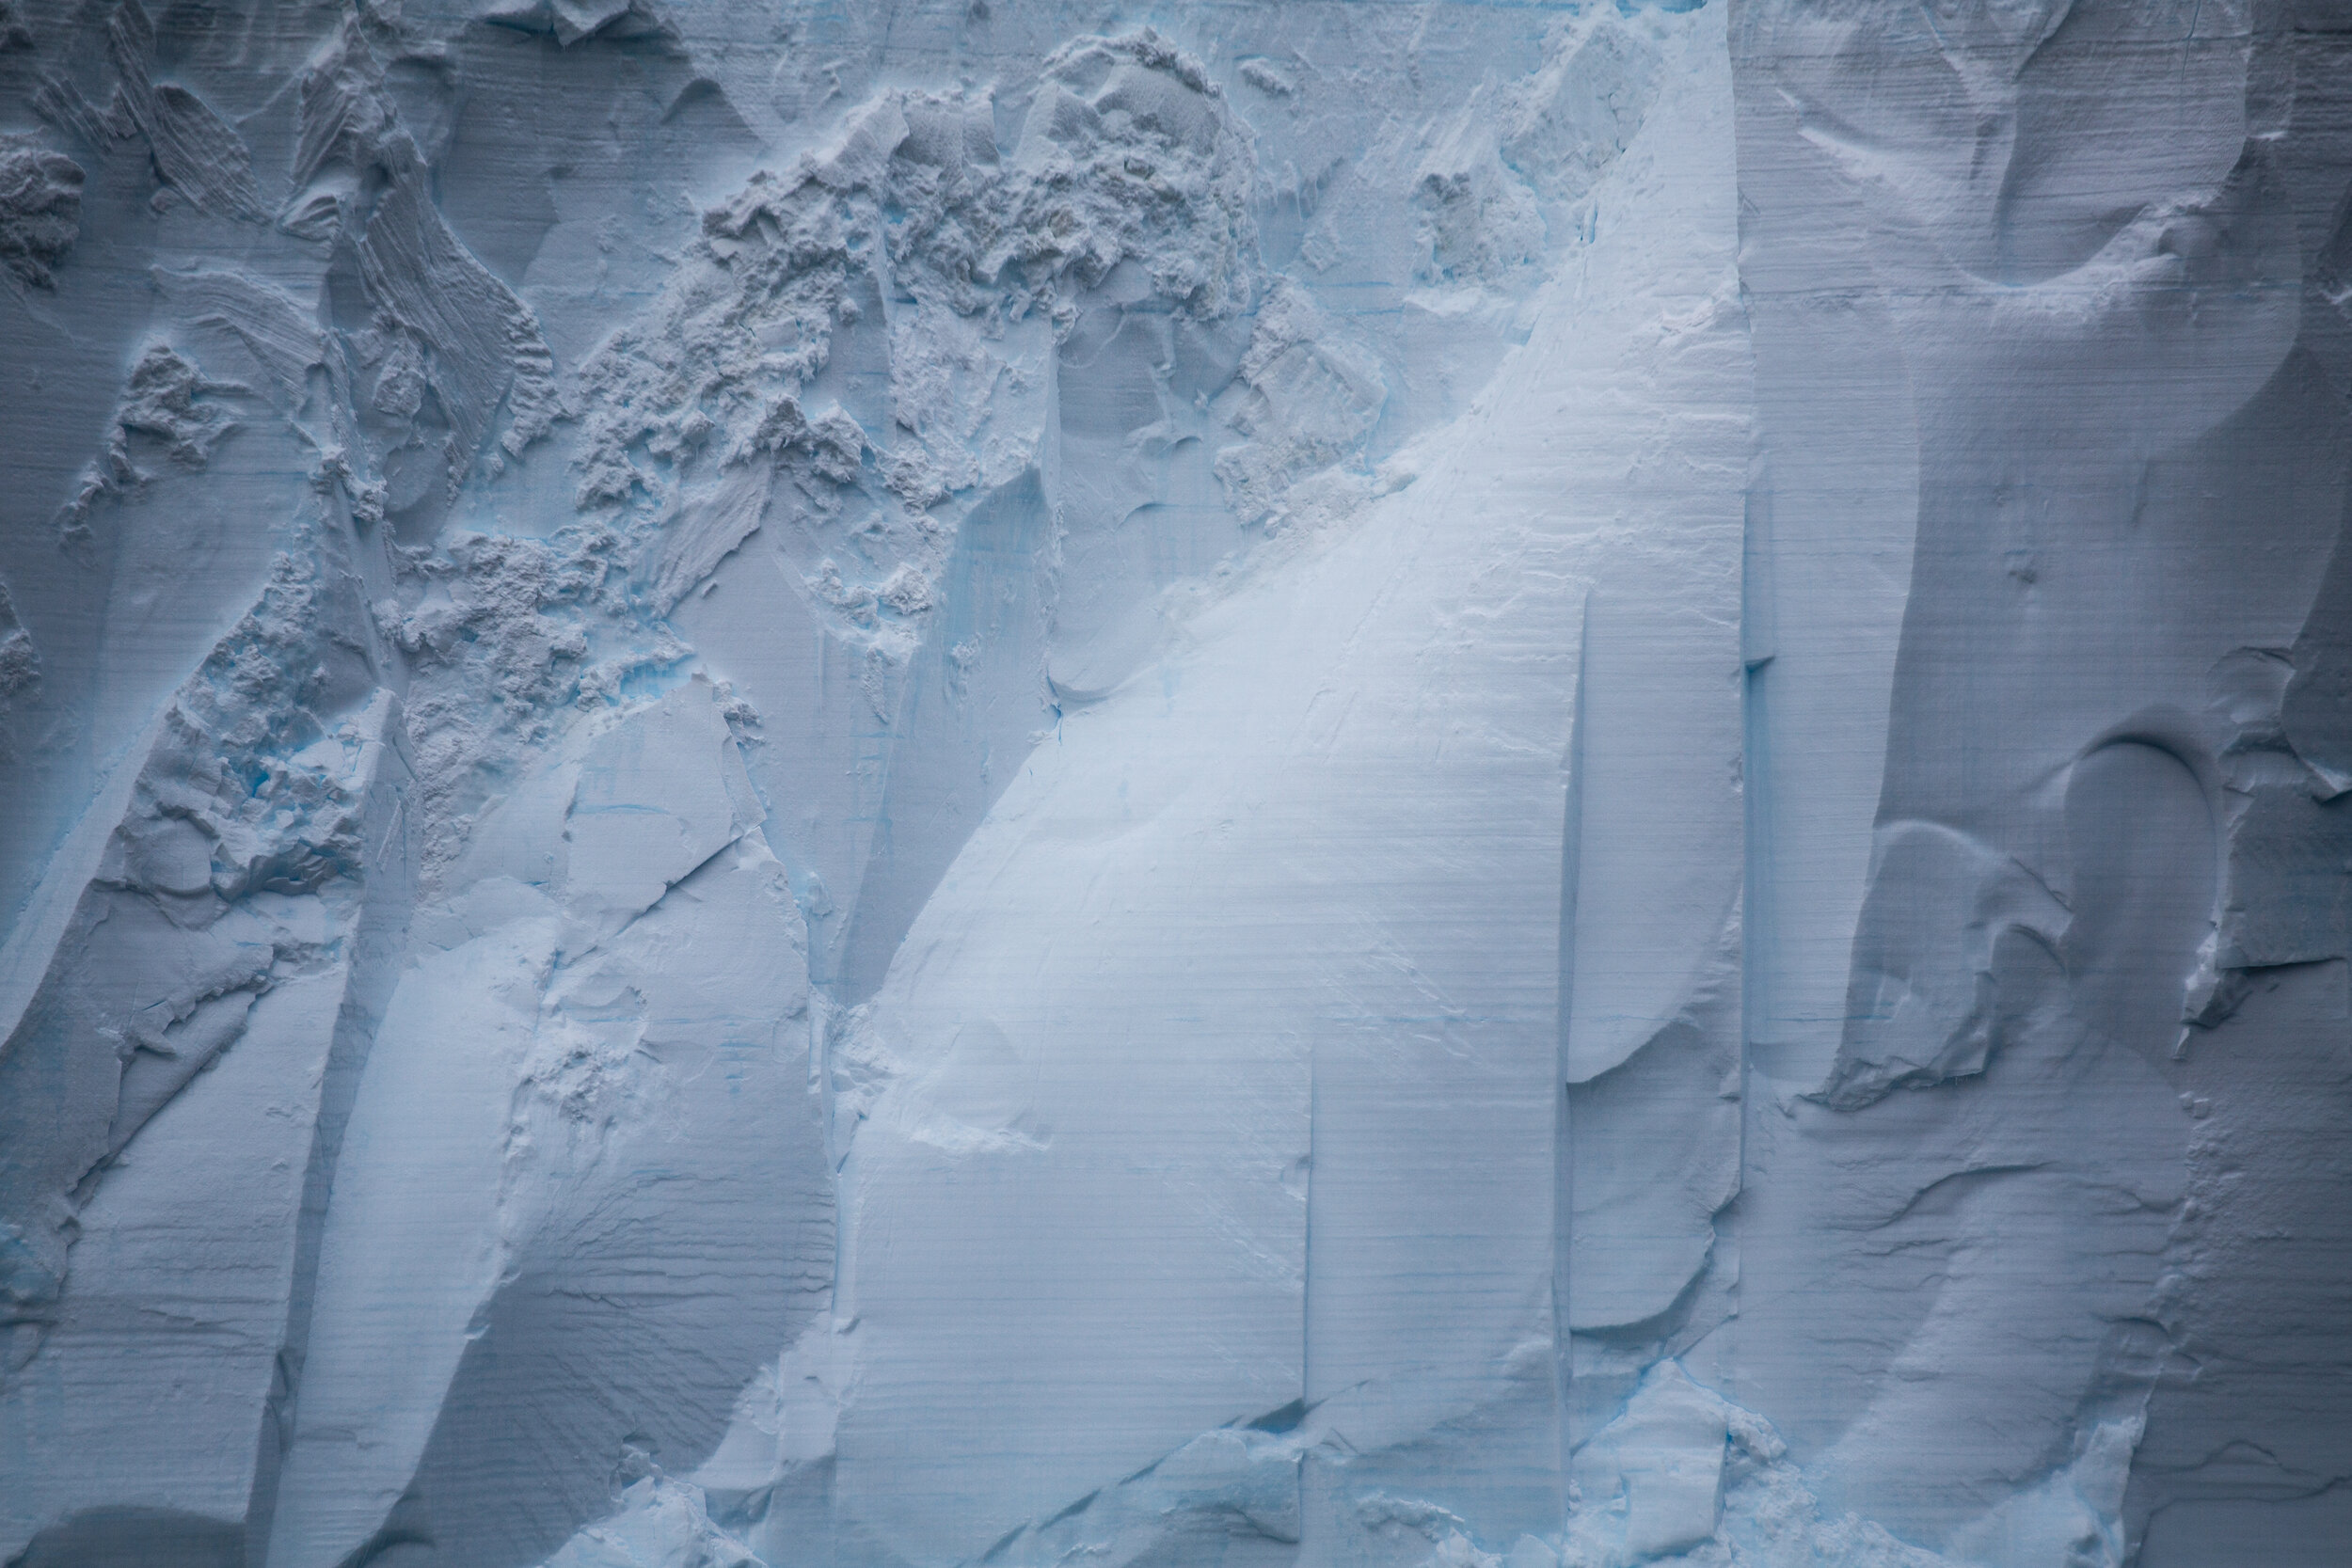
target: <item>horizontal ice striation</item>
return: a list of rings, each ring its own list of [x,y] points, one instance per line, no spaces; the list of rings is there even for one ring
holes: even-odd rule
[[[2333,1562],[2345,1534],[2352,916],[2351,19],[2324,5],[1172,7],[436,0],[347,7],[0,5],[0,1562],[331,1568],[1215,1563],[1364,1568],[2065,1568]]]

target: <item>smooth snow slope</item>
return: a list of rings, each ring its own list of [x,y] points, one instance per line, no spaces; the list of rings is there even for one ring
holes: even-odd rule
[[[2352,1533],[2352,12],[2328,0],[1066,5],[1056,0],[6,0],[0,50],[0,1563],[278,1568],[941,1568],[960,1562],[1260,1568],[2086,1568],[2333,1564]]]

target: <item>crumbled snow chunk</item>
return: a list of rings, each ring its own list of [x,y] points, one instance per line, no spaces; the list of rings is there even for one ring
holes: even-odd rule
[[[23,136],[0,136],[0,261],[24,283],[46,290],[55,287],[55,272],[78,236],[84,170],[72,160]]]

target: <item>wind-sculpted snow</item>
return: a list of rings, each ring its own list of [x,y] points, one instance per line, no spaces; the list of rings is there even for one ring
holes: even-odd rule
[[[958,1563],[1258,1568],[2316,1568],[2352,1533],[2352,21],[2326,4],[1186,5],[678,0],[0,4],[0,1563],[288,1568],[946,1568]]]

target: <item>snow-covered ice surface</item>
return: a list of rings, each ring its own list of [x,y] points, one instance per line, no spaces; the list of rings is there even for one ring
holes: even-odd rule
[[[2352,9],[2334,0],[1424,1],[4,0],[0,52],[0,1563],[25,1568],[2321,1568],[2352,1535]]]

